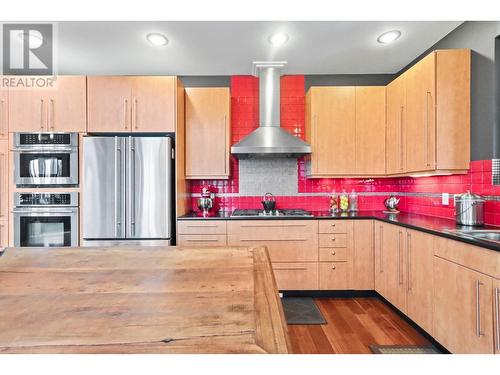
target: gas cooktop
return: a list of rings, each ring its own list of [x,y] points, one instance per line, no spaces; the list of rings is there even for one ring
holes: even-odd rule
[[[311,212],[301,209],[288,209],[268,211],[261,210],[255,209],[236,209],[232,212],[231,217],[261,217],[265,218],[278,217],[311,217],[313,216]]]

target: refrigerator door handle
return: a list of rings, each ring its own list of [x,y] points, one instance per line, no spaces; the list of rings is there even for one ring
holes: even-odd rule
[[[135,141],[133,137],[129,137],[129,148],[128,173],[128,179],[129,177],[128,186],[128,195],[129,199],[128,203],[129,221],[129,230],[128,237],[135,237],[135,166],[136,168],[135,161],[136,156],[135,153]]]
[[[115,237],[119,237],[121,230],[121,186],[120,182],[121,178],[121,154],[122,152],[119,139],[115,136],[115,166],[114,171],[115,197]]]

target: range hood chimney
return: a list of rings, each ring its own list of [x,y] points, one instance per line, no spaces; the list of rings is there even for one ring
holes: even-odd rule
[[[231,153],[240,159],[244,158],[263,157],[299,157],[311,153],[311,146],[280,127],[280,83],[281,69],[287,62],[254,62],[253,70],[253,74],[259,77],[259,128],[255,130],[238,143],[231,147]]]

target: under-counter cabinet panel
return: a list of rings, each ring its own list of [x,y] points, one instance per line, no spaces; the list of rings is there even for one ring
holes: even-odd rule
[[[86,132],[86,76],[57,76],[53,83],[53,88],[11,89],[9,93],[9,131],[12,132],[24,131],[29,132]]]
[[[8,91],[5,89],[0,89],[0,139],[7,139],[8,137],[8,110],[9,112],[8,103]],[[0,79],[2,79],[2,76],[0,76]]]
[[[374,222],[371,220],[355,220],[353,223],[353,244],[350,258],[349,289],[358,290],[374,290]]]
[[[374,226],[374,289],[381,295],[387,298],[386,276],[386,272],[385,267],[386,263],[384,255],[385,255],[384,246],[384,237],[383,232],[384,228],[384,224],[378,221],[375,221]]]
[[[434,256],[434,283],[436,287],[434,293],[434,327],[433,336],[452,353],[493,353],[494,344],[493,335],[493,326],[492,301],[493,291],[492,278],[447,260]]]
[[[417,231],[406,229],[406,236],[407,264],[407,313],[410,318],[430,334],[432,334],[433,326],[433,275],[434,241],[434,236]]]
[[[355,167],[354,151],[355,147],[355,122],[356,118],[355,107],[355,87],[311,87],[306,94],[306,140],[311,144],[312,152],[308,161],[308,175],[313,176],[328,176],[353,174]]]
[[[355,174],[360,175],[384,175],[386,171],[386,88],[383,86],[371,87],[355,87],[355,151],[354,155],[355,161]],[[347,157],[352,157],[352,153],[349,155],[343,155]],[[338,158],[339,155],[335,152]]]
[[[496,279],[493,279],[494,284],[493,287],[493,292],[494,314],[494,340],[495,346],[494,346],[496,354],[500,354],[500,280]]]
[[[349,264],[346,262],[320,262],[319,265],[319,290],[345,290],[349,289],[349,281],[348,277],[349,269],[348,271]]]
[[[8,222],[6,221],[0,221],[0,250],[6,247],[8,247],[9,243],[8,242]]]
[[[191,247],[192,246],[210,247],[215,246],[226,246],[227,242],[226,241],[226,235],[178,235],[177,240],[177,246]]]
[[[279,290],[318,290],[319,287],[318,282],[318,277],[319,273],[318,268],[318,263],[303,263],[293,262],[291,263],[273,263],[272,266],[275,279]]]
[[[231,129],[230,120],[230,88],[221,88],[186,88],[186,121],[186,178],[194,179],[207,178],[229,178],[229,169]]]
[[[9,155],[8,140],[1,139],[0,142],[0,221],[4,220],[8,220],[9,204],[9,199],[8,201],[9,193],[9,182],[9,163],[8,159]]]
[[[96,133],[103,132],[175,132],[176,77],[164,76],[160,77],[152,76],[100,76],[100,77],[87,77],[88,123],[88,131]]]

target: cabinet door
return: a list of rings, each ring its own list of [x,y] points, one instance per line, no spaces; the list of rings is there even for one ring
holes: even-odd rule
[[[354,243],[349,261],[350,265],[349,280],[349,288],[356,290],[374,290],[374,230],[373,226],[374,224],[372,220],[353,220],[354,230]]]
[[[415,65],[405,74],[407,83],[406,90],[406,122],[405,126],[406,138],[406,146],[407,172],[424,171],[435,169],[435,58],[435,54],[431,53]]]
[[[176,78],[167,76],[144,76],[142,77],[133,77],[132,104],[132,131],[137,132],[174,132],[175,128]]]
[[[406,236],[407,244],[407,287],[408,293],[407,297],[408,315],[411,319],[430,334],[432,334],[433,308],[433,276],[434,236],[417,231],[407,230]]]
[[[9,90],[9,99],[8,103],[9,109],[9,132],[41,132],[48,131],[48,97],[47,93],[50,89],[34,88],[14,88]]]
[[[343,290],[352,289],[349,285],[348,271],[348,267],[349,267],[347,262],[323,262],[319,264],[319,290]]]
[[[56,82],[56,88],[48,93],[47,109],[48,123],[48,131],[65,132],[86,132],[86,76],[58,76]]]
[[[384,237],[383,235],[384,225],[376,220],[374,224],[374,278],[375,290],[381,295],[387,299],[386,284],[386,277],[385,266],[386,262],[384,256],[385,255],[383,241]]]
[[[186,97],[186,152],[186,178],[228,178],[229,174],[230,120],[230,93],[229,88],[189,88],[185,89]]]
[[[88,131],[97,133],[102,132],[130,132],[132,119],[131,116],[131,104],[132,77],[101,77],[87,77],[87,99],[88,105],[87,109],[88,125]]]
[[[386,111],[387,118],[386,125],[386,135],[387,139],[386,146],[386,170],[387,174],[397,174],[405,172],[406,159],[404,138],[405,108],[405,75],[403,74],[390,83],[386,89],[386,98],[387,102]]]
[[[311,92],[310,103],[312,153],[311,157],[311,174],[320,176],[343,175],[353,174],[355,170],[355,87],[313,87]]]
[[[386,273],[386,299],[401,311],[406,313],[407,309],[406,292],[406,264],[405,253],[405,229],[391,224],[384,224],[382,234],[383,238],[382,240],[384,256],[384,269]]]
[[[282,291],[287,290],[318,290],[319,286],[318,281],[318,263],[272,263],[272,267],[274,276],[275,277],[278,289]]]
[[[9,152],[8,149],[8,140],[0,140],[0,220],[8,220],[8,199],[9,195],[8,188],[8,182],[9,178],[8,173],[9,168],[8,159]]]
[[[495,353],[500,355],[500,280],[494,279],[493,293],[494,313],[494,321]]]
[[[386,125],[385,86],[379,86],[377,87],[355,87],[355,114],[355,137],[356,141],[355,148],[355,173],[359,175],[384,175],[386,168],[386,153],[385,149],[386,145]]]
[[[7,139],[8,137],[8,91],[6,90],[1,90],[0,88],[0,139]],[[0,76],[1,80],[2,76]]]
[[[480,273],[435,256],[434,261],[434,285],[436,285],[434,296],[434,337],[444,346],[453,353],[493,353],[492,288],[492,278]]]
[[[0,250],[1,252],[3,248],[8,247],[8,222],[6,221],[0,221]]]

